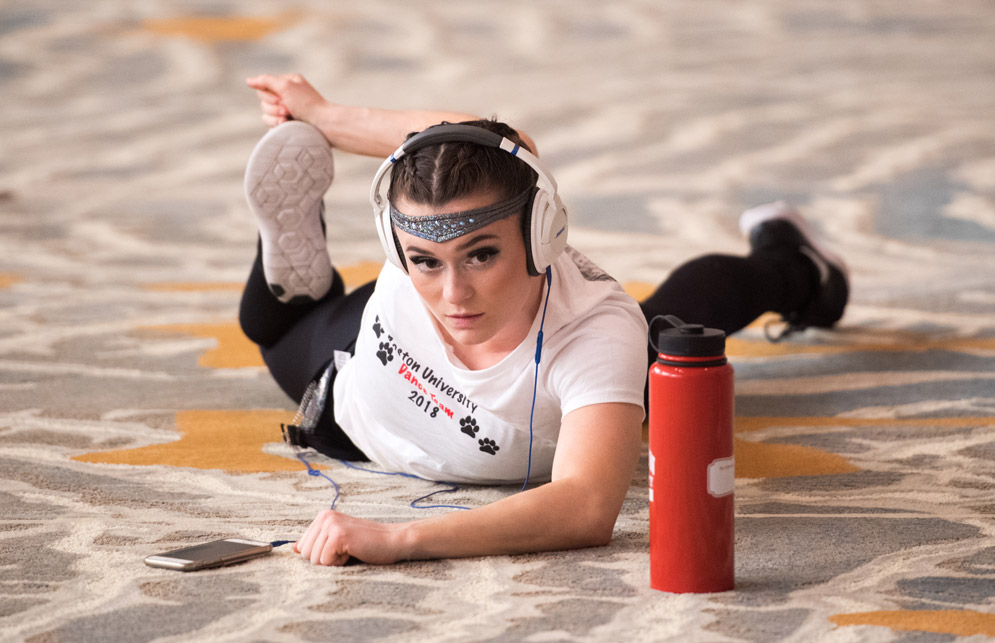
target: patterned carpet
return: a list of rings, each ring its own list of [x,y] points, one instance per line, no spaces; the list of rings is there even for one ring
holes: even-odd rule
[[[362,2],[38,2],[0,4],[0,543],[0,641],[831,641],[982,641],[995,637],[995,401],[995,12],[988,2],[647,2]],[[642,462],[609,547],[562,553],[329,569],[307,565],[285,547],[245,565],[190,574],[147,568],[145,555],[221,537],[293,539],[335,494],[327,480],[310,476],[280,439],[278,423],[293,413],[235,324],[240,284],[252,259],[255,231],[240,191],[243,163],[263,130],[246,75],[299,70],[337,102],[398,107],[443,107],[502,117],[530,133],[557,179],[572,216],[571,241],[639,295],[682,261],[704,252],[745,252],[735,221],[743,208],[778,197],[794,201],[851,265],[853,301],[837,333],[812,331],[775,346],[754,326],[729,340],[736,375],[736,591],[709,595],[671,595],[649,589],[646,463]],[[364,201],[377,160],[337,156],[337,180],[327,198],[333,257],[353,286],[375,273],[382,258]],[[434,485],[346,469],[336,461],[313,460],[341,486],[340,510],[390,522],[442,512],[408,506]],[[513,492],[504,488],[462,488],[445,501],[477,506]]]

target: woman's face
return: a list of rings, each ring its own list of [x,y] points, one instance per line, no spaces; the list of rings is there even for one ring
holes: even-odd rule
[[[543,278],[528,275],[519,215],[512,215],[457,238],[441,243],[424,240],[400,230],[396,230],[413,285],[425,303],[446,340],[469,367],[478,368],[494,363],[520,344],[529,332],[541,299]],[[422,216],[469,210],[491,205],[500,199],[489,192],[453,200],[442,206],[419,205],[401,197],[394,202],[397,209],[409,216]]]

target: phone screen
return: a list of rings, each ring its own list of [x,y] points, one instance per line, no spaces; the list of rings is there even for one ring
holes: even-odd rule
[[[238,539],[225,539],[184,548],[145,558],[146,564],[156,567],[189,571],[239,562],[268,553],[272,548],[271,544]]]

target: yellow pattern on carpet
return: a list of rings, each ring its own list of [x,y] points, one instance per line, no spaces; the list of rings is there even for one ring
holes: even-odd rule
[[[915,352],[942,351],[965,352],[995,352],[995,339],[953,338],[936,338],[921,334],[906,334],[891,332],[889,338],[878,342],[860,340],[845,344],[822,345],[793,342],[770,343],[765,340],[752,340],[733,337],[727,338],[727,354],[730,358],[741,357],[767,357],[810,353],[815,354],[831,354],[865,352]],[[899,337],[900,341],[890,341]]]
[[[146,290],[160,292],[241,292],[244,287],[244,283],[240,282],[158,282],[144,285]]]
[[[627,293],[639,302],[641,302],[648,298],[654,291],[657,286],[643,282],[626,282],[622,284],[622,286],[626,293]]]
[[[991,426],[995,425],[995,416],[939,417],[911,418],[856,418],[819,416],[797,417],[737,416],[735,420],[734,431],[738,433],[750,432],[773,427],[825,427],[829,426],[848,427],[924,427],[965,428]]]
[[[144,29],[157,35],[168,36],[182,36],[205,42],[236,41],[250,42],[259,40],[274,32],[288,27],[295,19],[289,14],[274,17],[218,16],[186,16],[171,18],[146,19],[143,24]]]
[[[217,345],[199,356],[198,364],[204,368],[229,369],[260,367],[266,366],[259,353],[258,347],[245,337],[237,323],[226,323],[200,324],[177,324],[145,327],[141,330],[216,339]],[[145,285],[146,290],[162,292],[206,292],[241,291],[245,284],[230,282],[160,282]],[[348,291],[377,278],[383,263],[364,261],[359,263],[338,268]]]
[[[9,273],[0,273],[0,289],[5,289],[19,282],[23,279],[20,275]]]
[[[842,456],[816,448],[803,446],[752,442],[740,439],[734,439],[735,478],[773,478],[844,474],[860,471],[860,468],[852,464]]]
[[[830,620],[840,626],[856,626],[863,625],[888,627],[895,630],[908,631],[919,631],[960,636],[971,636],[982,635],[995,637],[995,614],[966,610],[894,610],[834,615]]]
[[[735,447],[735,477],[740,478],[770,478],[821,475],[844,474],[862,470],[842,456],[812,447],[752,441],[736,438],[734,442]],[[801,417],[751,417],[737,416],[734,421],[734,433],[745,433],[776,427],[939,427],[960,428],[995,426],[995,417],[905,418],[901,419],[875,418]]]
[[[201,367],[219,369],[232,369],[265,366],[257,346],[246,337],[237,323],[194,324],[179,324],[145,327],[141,330],[155,332],[180,334],[190,336],[216,339],[217,346],[206,351],[199,356],[198,363]]]
[[[347,290],[351,290],[377,278],[384,265],[383,262],[362,261],[355,264],[336,267],[344,282]]]
[[[263,409],[246,411],[230,410],[195,410],[178,412],[176,416],[176,428],[182,434],[178,441],[135,448],[97,452],[74,456],[74,460],[93,463],[140,465],[164,465],[228,471],[238,473],[253,473],[301,470],[302,464],[297,460],[264,453],[263,448],[267,443],[281,442],[280,424],[293,420],[293,412]]]
[[[918,352],[937,351],[970,352],[995,352],[995,339],[985,338],[956,337],[902,330],[886,329],[861,329],[857,331],[836,333],[837,344],[814,344],[797,341],[787,341],[772,343],[763,338],[752,338],[748,336],[738,336],[727,338],[727,356],[732,357],[770,357],[803,354],[833,354],[863,352]],[[773,313],[766,313],[749,325],[748,329],[761,330],[768,322],[780,320],[780,316]]]

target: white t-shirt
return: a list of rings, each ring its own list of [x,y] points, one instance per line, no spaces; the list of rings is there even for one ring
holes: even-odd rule
[[[524,481],[529,464],[530,423],[535,373],[536,342],[544,307],[540,308],[526,339],[497,364],[477,371],[464,367],[441,338],[431,316],[406,273],[387,262],[364,312],[354,357],[339,369],[334,385],[335,419],[349,437],[372,461],[389,470],[405,472],[433,480],[476,483],[508,483]],[[552,265],[552,278],[544,325],[533,421],[530,481],[549,480],[561,419],[574,409],[593,404],[618,402],[642,405],[647,371],[647,325],[638,305],[619,285],[579,252],[569,247]]]

